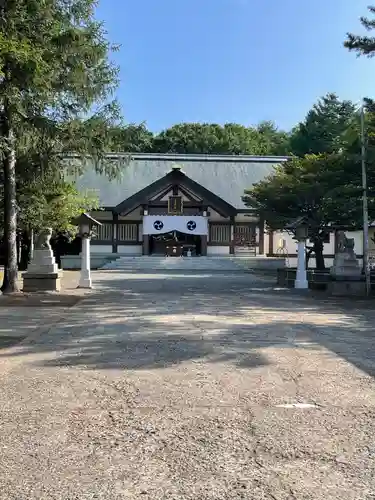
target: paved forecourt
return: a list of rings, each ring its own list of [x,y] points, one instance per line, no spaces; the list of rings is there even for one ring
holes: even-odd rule
[[[273,279],[247,273],[163,272],[133,273],[119,270],[92,273],[96,290],[72,308],[64,310],[59,322],[30,341],[0,352],[7,365],[0,373],[0,498],[13,499],[168,499],[289,498],[340,499],[364,498],[375,488],[374,407],[375,400],[373,327],[375,313],[365,304],[342,304],[275,289]]]

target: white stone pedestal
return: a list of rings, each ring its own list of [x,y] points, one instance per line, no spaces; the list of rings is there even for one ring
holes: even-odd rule
[[[35,249],[32,261],[30,263],[27,270],[23,275],[23,292],[37,292],[60,291],[61,287],[61,279],[62,273],[58,268],[51,248],[44,248],[42,249]]]
[[[340,281],[351,280],[360,280],[362,272],[361,268],[357,259],[355,255],[348,252],[343,252],[335,255],[333,266],[330,269],[330,273],[333,279]]]
[[[81,264],[81,268],[80,277],[79,281],[78,288],[82,288],[91,289],[92,287],[91,273],[90,252],[90,237],[82,236],[82,241]]]
[[[333,265],[330,269],[332,280],[329,285],[328,290],[332,295],[341,296],[366,296],[366,284],[362,277],[362,270],[356,257],[352,249],[346,249],[348,250],[336,253]]]

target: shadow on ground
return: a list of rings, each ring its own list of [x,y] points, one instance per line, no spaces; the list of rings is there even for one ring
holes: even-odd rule
[[[78,303],[83,297],[76,294],[66,294],[52,293],[48,294],[28,293],[19,293],[21,294],[7,295],[0,295],[0,308],[4,307],[8,308],[13,307],[44,307],[48,308],[53,307],[71,307]]]
[[[3,335],[5,336],[0,336],[0,349],[5,349],[16,345],[23,341],[26,337],[24,336],[9,336]]]
[[[43,331],[47,332],[60,321],[61,317],[73,306],[78,304],[83,297],[81,296],[65,294],[21,294],[19,295],[10,295],[0,296],[0,349],[5,349],[13,346],[23,341],[31,335]]]
[[[297,295],[291,291],[274,289],[272,281],[239,277],[180,275],[130,276],[114,274],[96,275],[100,291],[69,311],[69,315],[61,325],[32,342],[28,342],[13,352],[14,356],[35,353],[45,353],[45,359],[39,362],[45,366],[74,366],[89,369],[110,369],[137,370],[168,367],[190,360],[205,360],[213,363],[230,362],[241,368],[253,368],[270,363],[263,351],[270,347],[281,349],[295,347],[320,350],[322,356],[330,355],[323,347],[336,354],[371,375],[375,375],[374,312],[368,303],[348,303]],[[52,358],[47,353],[57,353]]]

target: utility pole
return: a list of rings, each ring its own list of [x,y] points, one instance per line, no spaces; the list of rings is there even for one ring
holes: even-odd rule
[[[371,289],[369,259],[369,230],[368,211],[367,188],[366,156],[365,120],[365,113],[364,104],[362,104],[361,109],[361,168],[362,172],[363,210],[363,264],[366,286],[366,295],[369,296]]]

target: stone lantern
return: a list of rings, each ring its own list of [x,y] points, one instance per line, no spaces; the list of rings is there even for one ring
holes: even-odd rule
[[[286,226],[286,229],[294,232],[296,238],[298,243],[297,258],[297,270],[295,284],[295,289],[308,289],[308,284],[306,266],[306,240],[308,239],[309,227],[306,217],[300,217],[291,223]]]
[[[84,288],[91,289],[92,287],[91,273],[90,252],[90,242],[92,234],[92,230],[93,226],[101,226],[102,224],[86,213],[83,213],[72,222],[79,227],[79,234],[81,237],[82,242],[81,259],[81,266],[80,277],[79,281],[78,288]]]

